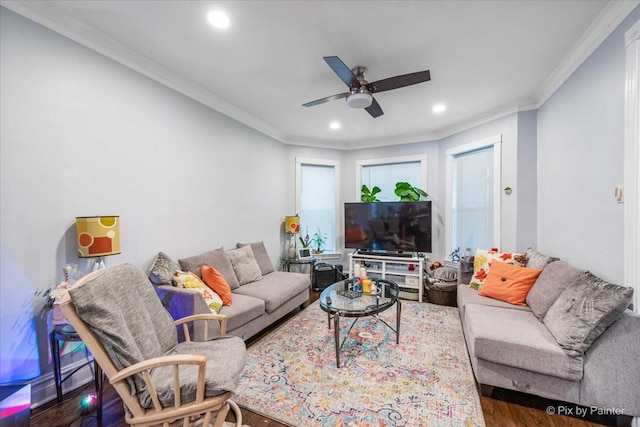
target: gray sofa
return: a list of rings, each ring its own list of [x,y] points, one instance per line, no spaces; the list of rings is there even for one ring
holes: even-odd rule
[[[582,342],[584,351],[576,351],[564,342],[562,347],[555,336],[563,338],[557,314],[565,315],[582,302],[573,294],[585,277],[595,277],[556,259],[549,259],[527,296],[527,306],[514,305],[480,295],[478,291],[463,284],[458,286],[457,301],[466,342],[475,376],[483,395],[490,395],[494,386],[585,406],[593,412],[600,408],[600,414],[616,415],[623,424],[630,423],[631,416],[640,416],[640,315],[626,308],[629,302],[621,303],[621,314],[607,327],[592,343]],[[616,287],[615,292],[624,292],[626,298],[631,293],[630,288]],[[583,313],[593,308],[589,304],[582,304]],[[561,307],[554,307],[557,302]]]
[[[259,242],[250,244],[252,248],[261,271],[261,279],[240,285],[234,274],[234,270],[225,261],[225,252],[222,248],[192,257],[179,260],[179,267],[184,271],[190,271],[199,276],[201,265],[214,266],[232,287],[232,304],[223,306],[219,314],[227,315],[227,335],[237,336],[246,340],[297,308],[308,302],[310,295],[310,275],[306,274],[275,271],[263,245]],[[153,263],[149,276],[161,301],[175,319],[190,315],[211,312],[200,293],[194,289],[175,287],[153,274]],[[169,265],[164,270],[173,272],[178,264]],[[210,322],[209,329],[214,331],[218,326],[217,322]],[[192,331],[197,337],[201,334],[200,330]]]

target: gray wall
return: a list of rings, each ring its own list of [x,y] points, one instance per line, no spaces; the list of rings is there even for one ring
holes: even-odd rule
[[[517,197],[517,216],[516,220],[518,231],[516,238],[516,247],[518,251],[525,250],[529,247],[536,247],[537,237],[537,172],[537,110],[518,113],[517,131],[518,139],[517,164],[517,187],[512,187],[512,195],[507,197]],[[504,187],[509,183],[505,183]]]
[[[46,368],[46,340],[42,348],[42,324],[33,329],[34,313],[38,318],[38,299],[32,298],[36,290],[51,287],[62,279],[62,267],[69,262],[85,264],[75,256],[75,217],[102,214],[121,215],[122,254],[106,258],[107,266],[127,262],[146,269],[159,250],[177,259],[222,246],[233,247],[237,242],[264,240],[274,263],[279,259],[281,228],[286,209],[286,146],[159,84],[95,52],[2,8],[0,41],[1,63],[0,169],[1,173],[0,210],[1,279],[0,283],[1,319],[0,325],[2,382],[39,375],[39,358]]]
[[[640,18],[640,6],[636,8],[623,22],[545,103],[538,111],[538,174],[538,243],[541,251],[561,258],[615,283],[623,283],[623,205],[614,202],[614,186],[623,184],[625,63],[624,32]]]

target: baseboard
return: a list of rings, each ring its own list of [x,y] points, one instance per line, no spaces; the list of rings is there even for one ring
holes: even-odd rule
[[[72,370],[79,369],[74,374],[62,383],[62,389],[63,395],[82,386],[94,381],[93,363],[87,364],[87,359],[82,359],[62,367],[61,375],[64,379]],[[56,391],[53,372],[49,372],[39,377],[30,383],[32,393],[31,402],[31,408],[34,409],[56,399]]]

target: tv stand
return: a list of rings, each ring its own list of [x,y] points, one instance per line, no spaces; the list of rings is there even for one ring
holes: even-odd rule
[[[413,252],[391,251],[380,251],[365,249],[361,249],[356,251],[355,255],[363,255],[381,257],[390,257],[411,258],[416,258],[417,254]]]
[[[354,277],[354,263],[366,264],[367,277],[391,280],[397,283],[401,290],[400,296],[412,299],[409,295],[415,295],[417,290],[418,301],[422,301],[423,295],[423,285],[425,278],[425,266],[429,257],[424,256],[420,256],[416,253],[411,253],[407,252],[400,254],[387,252],[363,251],[359,250],[349,254],[349,273],[350,277]],[[413,290],[413,293],[408,294],[405,292]]]

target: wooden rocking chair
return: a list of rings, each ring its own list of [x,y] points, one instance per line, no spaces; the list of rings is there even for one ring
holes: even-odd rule
[[[245,343],[239,337],[225,337],[217,339],[207,339],[207,320],[219,320],[221,337],[226,333],[226,316],[213,314],[201,314],[187,317],[174,322],[162,305],[148,279],[142,271],[131,265],[126,264],[91,273],[80,280],[60,297],[62,311],[75,329],[125,404],[125,421],[132,426],[183,425],[222,426],[229,410],[234,411],[237,427],[242,425],[241,411],[231,398],[244,367],[246,351]],[[191,341],[188,324],[204,320],[204,342]],[[178,344],[177,329],[182,324],[185,341]]]

